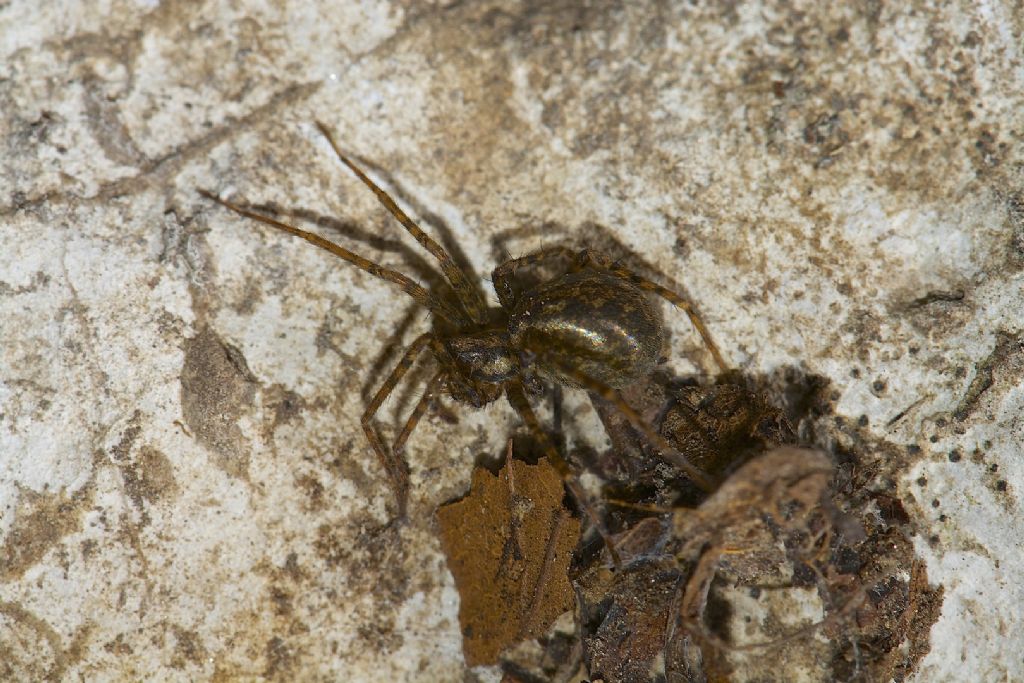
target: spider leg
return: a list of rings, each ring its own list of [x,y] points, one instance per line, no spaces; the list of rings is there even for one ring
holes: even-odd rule
[[[545,261],[557,258],[561,258],[567,260],[571,263],[576,256],[574,251],[564,246],[551,246],[539,250],[522,257],[508,260],[496,267],[492,272],[492,283],[501,304],[504,308],[512,308],[515,302],[515,298],[511,286],[511,280],[517,270]]]
[[[548,435],[541,426],[539,421],[528,400],[522,384],[516,380],[505,384],[506,396],[510,404],[527,426],[538,438],[549,462],[560,476],[564,484],[601,537],[616,567],[621,565],[620,557],[611,538],[568,464],[561,456]]]
[[[328,142],[341,162],[346,166],[375,194],[378,200],[405,229],[413,236],[422,247],[437,259],[445,276],[451,284],[460,302],[474,322],[483,323],[487,320],[486,306],[481,292],[439,243],[426,233],[406,214],[388,194],[368,177],[352,160],[342,153],[326,125],[318,121],[316,125]]]
[[[630,282],[641,289],[657,294],[685,312],[693,326],[697,331],[711,354],[716,364],[722,372],[729,372],[729,368],[706,326],[692,304],[682,295],[658,284],[627,268],[612,262],[604,255],[594,249],[585,249],[579,252],[577,258],[580,265],[586,264],[612,273]]]
[[[400,272],[384,267],[334,243],[319,235],[282,222],[221,198],[206,190],[198,190],[201,195],[240,215],[258,221],[299,237],[314,245],[331,253],[378,278],[396,284],[418,303],[445,320],[460,326],[469,323],[464,314],[430,294],[425,288]]]
[[[545,354],[545,362],[551,366],[556,368],[573,382],[606,400],[618,409],[634,428],[646,437],[656,449],[661,458],[684,472],[693,482],[706,492],[713,492],[717,487],[716,483],[706,474],[689,462],[685,455],[673,446],[650,424],[626,402],[616,390],[565,365],[549,354]]]
[[[442,382],[447,375],[443,370],[434,375],[428,383],[426,389],[420,398],[392,446],[393,457],[398,457],[402,452],[406,442],[433,399],[435,398]]]
[[[372,421],[376,413],[384,401],[393,391],[397,384],[410,368],[419,354],[433,337],[433,333],[424,333],[417,337],[407,348],[400,361],[374,396],[361,417],[361,423],[364,431],[381,464],[392,481],[398,506],[398,517],[405,519],[409,484],[409,476],[407,466],[396,452],[389,453],[385,448],[381,437]]]

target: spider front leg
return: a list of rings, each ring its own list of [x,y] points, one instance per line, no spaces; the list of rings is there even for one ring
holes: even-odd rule
[[[583,249],[577,256],[577,267],[587,265],[607,271],[627,281],[643,290],[651,292],[665,299],[685,312],[691,323],[700,335],[705,345],[711,354],[716,364],[722,372],[729,372],[729,368],[706,326],[692,304],[683,296],[646,278],[631,270],[611,261],[607,256],[593,249]]]
[[[370,179],[359,166],[343,153],[326,125],[318,121],[316,125],[329,143],[339,160],[353,172],[376,196],[378,200],[389,212],[417,241],[427,251],[437,259],[444,274],[450,283],[461,305],[470,316],[474,322],[480,323],[486,321],[486,304],[481,292],[471,277],[459,267],[445,249],[434,239],[422,230],[398,205],[391,196]]]
[[[398,509],[398,518],[405,519],[409,485],[409,475],[407,465],[395,449],[389,453],[384,446],[383,441],[372,421],[383,402],[394,390],[397,384],[407,372],[423,349],[435,336],[430,333],[424,333],[417,337],[406,350],[399,363],[392,371],[384,383],[376,393],[361,417],[362,427],[381,464],[391,480],[394,488]],[[415,422],[408,423],[396,443],[404,444],[405,439],[415,426]],[[425,407],[425,403],[421,409],[419,403],[413,413],[417,422]],[[437,379],[436,376],[428,386],[428,392]]]

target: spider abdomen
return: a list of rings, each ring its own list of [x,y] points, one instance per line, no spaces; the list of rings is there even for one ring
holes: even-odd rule
[[[532,356],[540,373],[565,384],[578,385],[572,375],[579,374],[614,388],[623,388],[651,373],[661,353],[664,337],[660,316],[646,294],[627,280],[599,270],[585,269],[558,277],[522,294],[509,317],[509,336],[512,347]]]

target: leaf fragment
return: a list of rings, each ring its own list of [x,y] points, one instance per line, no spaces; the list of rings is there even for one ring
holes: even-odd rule
[[[474,471],[470,493],[462,499],[442,506],[436,513],[442,546],[461,598],[459,617],[464,640],[464,655],[468,666],[495,664],[504,649],[523,640],[544,634],[557,617],[573,607],[573,593],[567,574],[572,552],[579,538],[580,523],[563,504],[564,490],[561,476],[543,458],[535,466],[509,458],[497,476],[481,466]]]

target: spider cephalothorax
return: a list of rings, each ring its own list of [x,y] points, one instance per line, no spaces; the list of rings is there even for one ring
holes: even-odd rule
[[[303,238],[375,276],[395,284],[445,323],[445,332],[426,332],[415,339],[368,405],[361,419],[366,436],[394,484],[400,517],[405,515],[409,481],[407,466],[399,453],[432,399],[443,392],[457,401],[479,408],[503,395],[542,442],[549,457],[574,495],[585,506],[584,498],[568,467],[539,424],[526,395],[540,392],[543,380],[585,389],[612,401],[633,426],[648,437],[663,458],[686,472],[698,484],[709,488],[708,480],[618,396],[617,391],[650,374],[659,358],[664,340],[663,323],[647,293],[657,294],[685,311],[722,370],[726,366],[699,317],[685,298],[587,249],[577,253],[560,245],[500,264],[491,275],[501,308],[488,308],[478,287],[441,246],[405,214],[390,197],[340,151],[325,125],[317,124],[337,154],[402,225],[437,260],[455,295],[452,300],[440,299],[403,274],[370,261],[322,237],[205,192],[205,196],[242,215]],[[423,351],[430,348],[438,368],[389,451],[372,420],[381,405]],[[511,284],[517,270],[560,259],[566,264],[564,273],[516,295]]]

